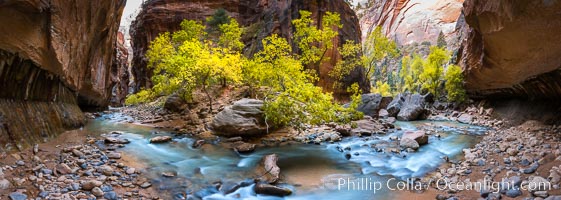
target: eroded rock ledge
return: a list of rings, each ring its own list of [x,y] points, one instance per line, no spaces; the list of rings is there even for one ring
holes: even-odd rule
[[[87,1],[73,0],[54,0],[50,1],[30,0],[5,0],[0,2],[0,142],[0,151],[13,150],[53,137],[67,128],[75,128],[84,123],[84,117],[78,105],[85,107],[103,107],[108,105],[112,89],[115,84],[117,74],[111,74],[120,70],[112,70],[115,51],[114,47],[121,16],[126,0]]]
[[[493,1],[465,0],[463,10],[467,25],[466,36],[460,50],[461,56],[460,63],[464,69],[466,77],[466,87],[473,96],[480,97],[496,96],[501,97],[510,97],[549,98],[553,99],[561,97],[561,76],[559,70],[561,66],[561,43],[559,37],[561,33],[561,1],[517,1],[499,0]]]

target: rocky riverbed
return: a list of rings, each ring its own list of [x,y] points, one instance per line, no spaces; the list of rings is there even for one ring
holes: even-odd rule
[[[429,105],[408,105],[408,102],[419,102],[423,96],[409,96],[403,101],[395,101],[360,120],[347,124],[326,124],[318,126],[307,126],[299,130],[288,128],[269,130],[256,120],[239,121],[245,126],[238,130],[270,131],[262,136],[238,134],[236,126],[227,137],[214,133],[215,115],[224,111],[226,120],[233,115],[258,118],[259,114],[253,107],[260,104],[246,99],[226,107],[227,101],[216,103],[212,112],[203,106],[193,106],[190,110],[174,111],[154,105],[113,109],[98,113],[88,113],[91,122],[82,129],[68,132],[53,141],[22,152],[3,156],[1,188],[5,197],[16,199],[39,197],[46,199],[90,198],[121,199],[177,199],[210,197],[219,199],[240,198],[265,198],[288,195],[297,197],[331,199],[352,198],[408,198],[412,195],[427,198],[448,199],[486,199],[515,198],[556,199],[561,193],[559,187],[561,162],[559,133],[561,128],[530,120],[520,125],[495,117],[493,109],[474,104],[461,110],[451,110],[449,106]],[[354,179],[368,177],[380,182],[388,181],[388,176],[422,187],[400,191],[381,190],[377,194],[352,191],[336,191],[326,186],[341,177]],[[400,112],[402,116],[427,117],[426,121],[409,122],[395,121]],[[376,96],[365,98],[371,106],[380,107],[385,101]],[[264,168],[263,161],[274,155],[275,159]],[[537,184],[548,188],[527,189]],[[405,110],[404,112],[393,110],[392,106]],[[275,167],[275,176],[267,174]]]
[[[81,130],[67,131],[54,141],[37,145],[25,151],[2,156],[0,172],[0,195],[4,198],[13,200],[38,199],[148,199],[159,199],[158,195],[151,189],[151,181],[143,176],[144,170],[140,163],[119,150],[127,143],[120,141],[110,141],[100,137],[93,137]]]

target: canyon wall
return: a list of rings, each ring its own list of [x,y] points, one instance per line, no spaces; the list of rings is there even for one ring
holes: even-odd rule
[[[116,84],[113,88],[110,103],[111,106],[120,106],[124,105],[127,94],[128,96],[129,86],[129,81],[130,76],[129,69],[129,52],[125,44],[125,38],[124,33],[118,32],[117,38],[115,41],[114,49],[115,47],[111,70],[112,79]]]
[[[463,9],[467,25],[465,29],[466,34],[461,47],[459,61],[464,70],[467,89],[473,97],[506,97],[547,98],[558,99],[561,95],[561,1],[552,0],[530,1],[495,0],[491,1],[481,0],[466,0]]]
[[[141,88],[151,87],[151,70],[147,68],[147,61],[144,55],[150,42],[160,33],[168,31],[172,32],[178,30],[180,22],[185,19],[203,20],[212,15],[217,9],[222,8],[226,10],[230,16],[238,20],[243,26],[247,27],[247,31],[243,38],[245,45],[244,51],[248,56],[261,49],[261,40],[274,33],[289,39],[293,32],[291,21],[299,17],[298,10],[308,10],[312,12],[313,18],[316,22],[321,21],[326,11],[336,12],[340,14],[343,28],[338,30],[340,35],[336,40],[334,48],[341,46],[347,40],[353,40],[359,42],[361,33],[357,17],[354,12],[344,0],[315,0],[311,1],[303,0],[228,0],[224,1],[212,0],[203,1],[199,0],[190,1],[172,0],[154,0],[144,4],[143,9],[132,24],[130,33],[133,39],[134,59],[133,57],[132,71],[135,79],[134,88],[137,92]],[[340,57],[338,51],[332,51],[327,53],[331,60],[320,67],[320,80],[319,85],[330,89],[334,81],[327,75]],[[348,81],[357,80],[364,75],[361,70],[356,70],[349,76]],[[361,83],[363,89],[368,90],[369,84]]]
[[[441,30],[448,40],[453,40],[456,36],[456,23],[461,13],[463,0],[437,0],[433,1],[421,0],[372,0],[371,3],[363,3],[358,11],[360,18],[360,23],[362,30],[363,39],[377,27],[381,27],[386,36],[393,39],[400,45],[406,45],[414,43],[421,43],[427,41],[435,45]]]
[[[50,138],[68,128],[75,128],[84,123],[84,117],[78,105],[85,107],[102,107],[108,105],[115,79],[112,78],[111,70],[114,53],[114,46],[120,19],[126,0],[116,0],[85,1],[81,0],[2,0],[0,6],[0,151],[20,149],[30,144]]]

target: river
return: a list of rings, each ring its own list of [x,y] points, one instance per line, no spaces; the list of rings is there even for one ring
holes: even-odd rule
[[[121,131],[123,136],[132,142],[121,149],[127,155],[132,156],[146,168],[145,175],[152,179],[154,187],[164,195],[182,200],[184,194],[192,194],[209,199],[321,199],[330,200],[353,199],[395,199],[400,192],[392,192],[392,189],[399,189],[399,184],[416,177],[420,177],[435,170],[445,162],[444,156],[452,160],[462,155],[462,149],[471,147],[476,143],[487,128],[462,124],[456,122],[436,121],[396,122],[395,126],[401,129],[382,135],[375,135],[368,137],[346,137],[341,142],[317,145],[311,144],[293,144],[274,147],[258,148],[250,154],[239,154],[218,144],[204,145],[203,148],[195,149],[191,147],[195,139],[185,136],[180,136],[148,126],[124,123],[129,118],[118,114],[108,114],[91,121],[83,130],[99,134],[114,131]],[[224,185],[232,185],[257,176],[253,170],[263,156],[275,152],[279,157],[278,164],[283,178],[282,185],[293,190],[293,194],[283,198],[272,196],[255,195],[251,185],[241,188],[230,194],[225,194],[215,189],[214,184],[220,182]],[[418,152],[403,152],[399,154],[381,151],[391,143],[391,138],[399,136],[408,130],[417,130],[422,127],[429,128],[433,133],[427,145],[422,145]],[[174,135],[174,142],[162,144],[150,144],[148,139],[155,136],[154,131],[160,135]],[[172,173],[175,177],[164,177],[161,173]],[[348,160],[346,154],[352,155]]]

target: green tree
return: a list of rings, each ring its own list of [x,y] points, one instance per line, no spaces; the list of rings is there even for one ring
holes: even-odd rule
[[[191,98],[195,90],[204,92],[208,97],[211,111],[213,98],[210,94],[210,87],[220,83],[239,84],[245,84],[253,88],[265,88],[265,93],[263,97],[265,101],[264,110],[267,122],[275,126],[286,126],[301,127],[305,124],[317,124],[331,122],[348,122],[352,119],[359,119],[362,115],[355,110],[360,101],[358,89],[356,85],[351,88],[353,93],[353,102],[351,108],[345,108],[334,102],[332,94],[323,92],[322,88],[314,85],[318,78],[316,73],[310,70],[306,70],[300,55],[294,55],[291,46],[286,39],[273,35],[263,39],[263,50],[253,55],[251,59],[244,57],[241,53],[242,43],[240,39],[241,35],[241,29],[235,20],[230,19],[228,23],[220,25],[220,37],[216,40],[210,40],[204,30],[204,26],[199,22],[186,20],[182,24],[182,30],[172,33],[164,33],[151,42],[147,56],[150,66],[154,70],[153,83],[153,88],[143,90],[127,98],[127,104],[135,104],[148,101],[158,96],[181,92],[185,99]]]
[[[447,44],[445,37],[442,31],[439,34],[437,41],[437,46],[442,48],[446,48]]]
[[[361,80],[368,83],[370,79],[381,79],[381,76],[375,77],[375,74],[384,74],[387,70],[384,64],[388,59],[397,57],[399,53],[396,44],[384,35],[381,28],[378,27],[368,35],[363,45],[355,43],[354,41],[346,41],[339,50],[343,58],[342,60],[338,62],[330,74],[336,81],[335,86],[341,85],[342,80],[356,67],[363,67],[365,74],[365,80]],[[391,73],[384,81],[388,81],[392,75]]]
[[[199,22],[190,20],[186,20],[181,23],[182,29],[172,34],[168,33],[160,34],[156,39],[152,41],[146,55],[149,61],[149,67],[153,68],[154,74],[152,78],[154,86],[146,91],[130,96],[128,103],[133,104],[148,101],[157,96],[166,95],[176,92],[180,92],[185,99],[190,99],[194,90],[198,88],[202,90],[207,96],[210,102],[209,106],[212,111],[212,96],[209,92],[208,87],[220,83],[224,83],[229,81],[235,84],[241,82],[241,78],[243,58],[239,49],[241,31],[237,23],[233,20],[221,26],[222,32],[219,39],[221,45],[216,45],[211,41],[203,39],[206,34],[204,32],[204,26]]]
[[[365,66],[366,72],[367,77],[372,78],[376,74],[380,75],[384,74],[383,71],[387,71],[386,67],[387,66],[383,64],[387,59],[396,57],[399,54],[396,43],[391,40],[384,35],[382,31],[381,27],[376,27],[373,32],[368,35],[363,45],[364,60],[363,62]],[[382,78],[379,75],[378,78]]]
[[[414,54],[412,59],[410,56],[404,56],[402,59],[402,64],[401,69],[399,73],[399,77],[403,80],[403,88],[399,91],[406,92],[404,91],[417,92],[421,92],[419,91],[421,84],[419,78],[421,73],[423,72],[423,67],[424,61],[418,54]]]
[[[218,32],[220,29],[220,25],[230,23],[230,19],[231,19],[228,15],[226,10],[222,8],[220,8],[216,10],[212,16],[207,18],[206,21],[206,31],[213,34]]]
[[[463,86],[463,80],[464,82],[462,71],[460,67],[456,65],[449,65],[447,68],[445,75],[446,85],[445,83],[445,88],[447,92],[447,97],[449,101],[459,102],[463,102],[465,101],[467,97],[466,92]]]
[[[387,82],[377,81],[376,82],[376,83],[374,87],[373,87],[371,92],[374,93],[380,94],[383,96],[392,96],[391,87]]]
[[[246,80],[250,85],[257,86],[266,86],[269,90],[265,103],[264,110],[267,120],[276,126],[282,126],[289,125],[295,127],[302,127],[303,124],[317,124],[329,122],[341,122],[347,120],[347,116],[354,116],[351,114],[343,114],[351,110],[342,108],[340,105],[335,104],[331,93],[323,93],[322,88],[312,84],[318,77],[313,73],[305,70],[300,60],[295,59],[291,53],[291,47],[285,39],[281,38],[276,35],[272,35],[263,40],[263,50],[254,55],[254,57],[244,68]]]
[[[293,20],[292,23],[295,29],[294,35],[294,39],[300,51],[299,60],[305,65],[311,65],[313,69],[315,69],[317,74],[319,74],[319,68],[323,62],[324,62],[330,58],[326,54],[328,50],[333,49],[333,40],[338,34],[338,29],[343,27],[340,21],[340,16],[338,13],[326,12],[322,19],[321,24],[317,24],[311,17],[311,12],[302,10],[300,12],[300,18]]]
[[[338,50],[341,55],[343,59],[336,63],[336,66],[330,71],[329,76],[334,78],[335,80],[333,87],[335,89],[344,89],[343,79],[351,73],[351,71],[359,67],[362,67],[363,65],[361,54],[362,54],[362,49],[361,44],[356,43],[351,40],[347,40]],[[361,80],[356,80],[359,81]]]
[[[434,46],[430,48],[430,53],[427,58],[423,65],[423,70],[419,77],[419,79],[422,84],[422,88],[433,94],[437,97],[439,94],[438,89],[442,82],[441,78],[442,76],[444,66],[450,57],[448,52],[443,48]]]

